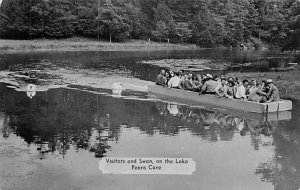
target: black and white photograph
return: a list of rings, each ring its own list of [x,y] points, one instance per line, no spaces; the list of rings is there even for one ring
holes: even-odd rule
[[[0,0],[0,190],[220,190],[300,190],[300,0]]]

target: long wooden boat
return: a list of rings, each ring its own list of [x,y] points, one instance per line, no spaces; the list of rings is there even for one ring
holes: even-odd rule
[[[236,110],[240,110],[246,112],[262,113],[279,112],[285,111],[292,110],[292,102],[288,100],[281,100],[276,102],[264,103],[260,103],[242,100],[235,99],[223,98],[213,95],[200,95],[196,92],[188,91],[177,89],[164,87],[156,85],[148,85],[148,93],[155,95],[160,98],[171,100],[177,99],[178,100],[186,100],[190,101],[199,105],[212,105],[218,108],[227,108]]]

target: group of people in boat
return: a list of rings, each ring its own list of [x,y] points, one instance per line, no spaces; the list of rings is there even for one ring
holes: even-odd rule
[[[248,79],[241,80],[238,78],[233,78],[231,77],[225,78],[224,75],[218,76],[217,75],[213,76],[211,74],[201,75],[196,75],[192,73],[186,73],[182,70],[178,72],[171,71],[167,71],[162,69],[160,73],[156,79],[156,84],[164,87],[173,88],[197,92],[200,94],[214,94],[218,96],[233,99],[239,99],[262,103],[279,101],[280,100],[278,88],[273,83],[272,79],[264,80],[260,83],[255,79],[248,80]]]

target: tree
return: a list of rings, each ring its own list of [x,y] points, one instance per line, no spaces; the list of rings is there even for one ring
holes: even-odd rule
[[[261,44],[262,42],[274,45],[282,46],[289,49],[299,48],[299,0],[25,0],[3,0],[0,9],[0,37],[5,38],[22,39],[45,38],[60,38],[69,37],[75,34],[95,38],[111,39],[109,41],[121,41],[127,39],[143,39],[151,37],[158,41],[169,39],[174,41],[189,42],[195,43],[201,46],[209,47],[219,44],[235,46],[245,42],[248,43]]]
[[[224,16],[225,25],[225,29],[226,33],[224,38],[224,42],[233,46],[235,46],[245,41],[246,41],[245,36],[245,32],[247,28],[246,26],[247,24],[247,15],[249,14],[248,10],[249,6],[249,2],[246,0],[233,0],[225,3],[222,15]]]
[[[287,2],[288,9],[290,10],[290,14],[287,16],[287,20],[289,21],[287,25],[287,35],[283,44],[283,50],[300,50],[300,2],[295,0],[290,0],[292,1]]]
[[[122,0],[121,2],[118,2],[113,6],[117,7],[119,13],[123,19],[123,23],[124,22],[129,25],[129,34],[130,38],[136,38],[134,39],[141,38],[147,36],[147,30],[148,32],[147,26],[144,21],[146,20],[146,16],[142,13],[141,7],[138,0],[128,0],[126,1]]]
[[[72,24],[73,17],[68,9],[66,2],[62,0],[51,1],[43,0],[31,0],[27,1],[19,0],[15,0],[11,1],[7,0],[2,2],[1,9],[0,22],[1,34],[2,37],[18,39],[17,38],[25,39],[43,37],[59,38],[72,36],[74,31]]]
[[[100,30],[103,37],[105,38],[109,37],[110,42],[113,40],[117,41],[121,41],[125,39],[129,36],[129,28],[130,28],[128,24],[124,22],[124,19],[119,15],[118,15],[116,10],[111,3],[106,3],[102,9],[100,10],[99,15],[96,20],[100,22]]]
[[[52,1],[48,0],[35,0],[34,4],[32,5],[30,10],[31,18],[31,24],[32,32],[35,37],[43,37],[58,38],[69,37],[73,35],[74,31],[73,25],[72,23],[75,18],[69,10],[68,4],[65,1],[61,0]]]
[[[48,5],[49,11],[47,16],[46,14],[46,21],[44,31],[44,35],[51,38],[60,38],[69,37],[73,35],[74,31],[73,22],[75,18],[71,13],[69,9],[68,5],[66,1],[62,0],[50,1],[50,0],[45,2],[45,3],[49,3],[49,7]]]
[[[166,39],[166,38],[168,35],[168,31],[167,26],[165,22],[160,20],[160,22],[159,20],[156,24],[156,30],[155,30],[151,33],[155,35],[153,36],[155,40],[157,40],[161,41],[162,39]]]
[[[98,23],[96,19],[98,14],[98,9],[97,11],[98,6],[96,1],[94,0],[85,0],[87,1],[82,1],[78,2],[74,12],[73,11],[73,15],[76,14],[77,19],[75,23],[75,26],[76,24],[75,30],[78,35],[81,35],[89,37],[98,37],[99,31]]]
[[[218,17],[215,13],[209,10],[209,8],[206,3],[202,2],[203,3],[199,4],[199,9],[198,14],[194,17],[192,25],[192,33],[193,37],[192,38],[193,42],[200,46],[205,47],[211,47],[215,45],[215,44],[222,43],[224,34],[223,30],[224,28],[223,19]]]
[[[181,41],[184,42],[189,40],[192,36],[192,29],[190,29],[189,24],[190,23],[182,22],[178,22],[176,25],[175,30],[176,28],[176,34]]]
[[[32,2],[31,0],[27,1],[17,0],[3,0],[0,10],[0,33],[2,38],[26,39],[31,38],[30,7]]]
[[[156,22],[156,31],[158,31],[159,32],[161,37],[164,38],[168,38],[171,36],[175,36],[175,23],[173,19],[172,11],[171,10],[166,4],[164,1],[159,1],[156,8],[154,8],[154,19]]]

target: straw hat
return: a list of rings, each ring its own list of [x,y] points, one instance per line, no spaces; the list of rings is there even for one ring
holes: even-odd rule
[[[272,79],[269,79],[265,82],[268,83],[266,84],[273,83],[273,80]]]

